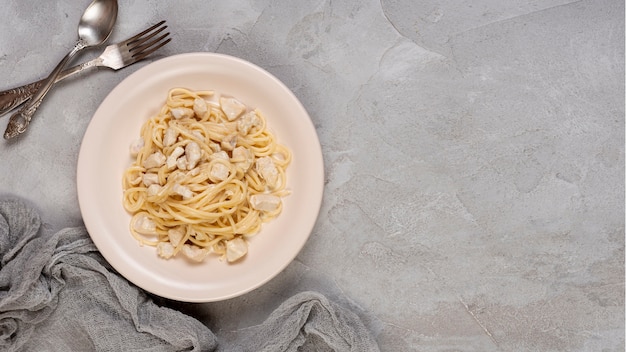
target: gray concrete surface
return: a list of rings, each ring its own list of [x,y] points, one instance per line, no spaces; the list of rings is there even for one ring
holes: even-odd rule
[[[624,351],[624,2],[616,0],[421,1],[401,0],[361,1],[174,1],[138,0],[120,2],[120,14],[111,41],[120,40],[161,19],[168,20],[174,39],[157,57],[200,51],[225,53],[249,60],[277,76],[298,96],[312,117],[322,145],[326,167],[325,194],[319,218],[309,241],[293,263],[272,281],[253,292],[225,302],[202,304],[164,302],[202,319],[225,342],[243,328],[259,323],[284,299],[301,290],[314,289],[355,310],[374,333],[382,351]],[[22,196],[40,206],[48,231],[81,224],[75,185],[76,162],[81,139],[95,109],[113,87],[150,60],[118,72],[102,70],[63,83],[51,93],[26,137],[12,143],[0,142],[0,193]],[[0,13],[0,90],[43,77],[74,43],[78,18],[89,1],[6,0]],[[8,116],[0,120],[2,132]]]

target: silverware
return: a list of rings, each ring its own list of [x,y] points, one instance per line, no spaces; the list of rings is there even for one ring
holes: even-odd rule
[[[74,46],[58,64],[45,80],[34,96],[11,117],[4,135],[4,139],[10,139],[24,132],[28,126],[32,117],[55,82],[57,77],[74,55],[86,48],[102,44],[107,40],[112,30],[117,18],[118,7],[117,0],[93,0],[84,12],[79,22],[78,29],[78,39]]]
[[[143,59],[171,41],[171,38],[167,38],[169,31],[156,38],[153,38],[166,29],[165,21],[161,21],[138,34],[121,42],[107,46],[100,56],[89,61],[63,71],[56,79],[55,83],[93,67],[106,67],[116,70],[129,66]],[[0,92],[0,117],[26,101],[39,89],[45,80],[45,79],[19,87]]]

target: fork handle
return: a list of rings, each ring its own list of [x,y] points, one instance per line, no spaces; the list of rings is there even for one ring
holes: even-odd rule
[[[44,80],[40,80],[20,87],[14,88],[0,92],[0,116],[5,114],[26,101],[31,98],[34,93],[40,88]]]
[[[30,99],[38,90],[44,82],[45,78],[44,79],[18,87],[2,91],[0,91],[0,117]],[[97,66],[100,60],[101,59],[97,58],[92,60],[62,71],[60,75],[56,78],[55,83],[56,83],[66,78],[74,75],[88,68]]]
[[[87,46],[85,42],[80,38],[74,47],[59,63],[45,80],[40,88],[36,92],[32,98],[15,113],[10,118],[3,136],[7,141],[25,132],[33,116],[41,104],[46,95],[54,85],[59,75],[73,56]]]

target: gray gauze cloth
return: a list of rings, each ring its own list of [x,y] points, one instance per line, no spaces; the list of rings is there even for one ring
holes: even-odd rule
[[[227,346],[220,345],[210,329],[195,319],[178,311],[155,304],[146,293],[115,273],[99,253],[84,228],[67,228],[47,237],[40,234],[41,221],[37,211],[20,199],[8,197],[0,199],[0,351],[7,351],[366,351],[379,351],[378,346],[359,318],[354,313],[335,304],[319,293],[302,292],[286,300],[262,324],[245,329]]]

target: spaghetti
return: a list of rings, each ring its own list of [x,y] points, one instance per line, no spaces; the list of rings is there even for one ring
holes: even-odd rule
[[[274,219],[282,211],[282,198],[287,195],[285,171],[291,160],[291,152],[277,141],[266,125],[266,120],[260,111],[251,109],[232,97],[220,96],[211,91],[193,91],[181,88],[169,90],[166,102],[157,114],[144,123],[141,130],[141,136],[130,148],[135,161],[125,171],[123,177],[123,205],[132,216],[129,230],[141,245],[155,246],[160,257],[170,258],[182,253],[192,260],[202,262],[210,252],[220,255],[232,263],[247,254],[247,239],[259,231],[263,223]]]

